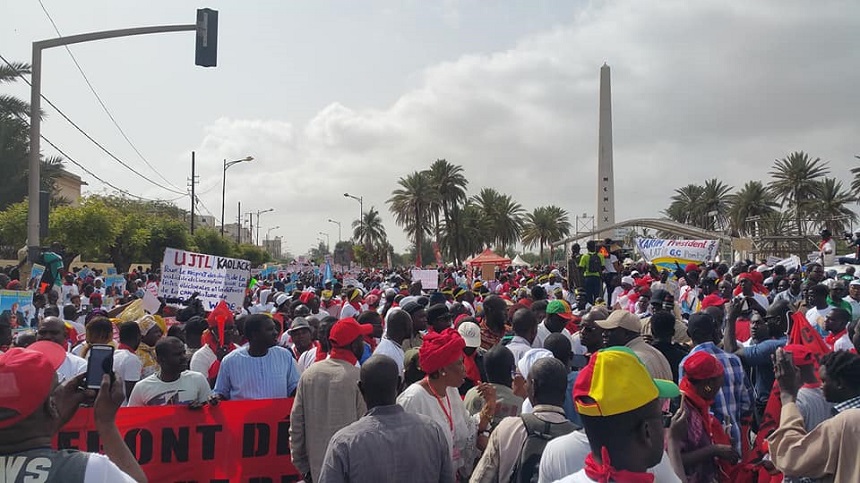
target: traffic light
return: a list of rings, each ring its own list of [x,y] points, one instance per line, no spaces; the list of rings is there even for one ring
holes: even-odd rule
[[[208,67],[214,67],[217,63],[217,45],[218,23],[218,11],[206,8],[197,10],[196,49],[195,64],[199,66]]]

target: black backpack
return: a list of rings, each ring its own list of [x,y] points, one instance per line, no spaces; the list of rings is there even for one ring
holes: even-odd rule
[[[588,271],[592,273],[601,273],[604,268],[604,264],[602,263],[600,255],[597,253],[588,253],[589,258],[587,266],[588,266]]]
[[[536,483],[538,479],[540,460],[545,447],[549,441],[559,436],[566,435],[580,428],[568,420],[557,423],[553,423],[542,420],[533,414],[522,414],[521,416],[527,435],[520,452],[519,458],[516,462],[510,482],[515,483]]]

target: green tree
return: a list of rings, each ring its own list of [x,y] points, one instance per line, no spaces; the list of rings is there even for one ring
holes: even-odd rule
[[[858,199],[848,190],[843,188],[842,182],[833,177],[825,177],[819,184],[817,197],[809,202],[809,211],[815,214],[819,222],[819,227],[828,229],[835,234],[843,232],[857,221],[858,217],[848,206]]]
[[[757,235],[756,229],[757,221],[774,214],[779,206],[761,181],[748,181],[741,189],[729,197],[729,217],[731,230],[734,235],[746,236]]]
[[[86,198],[78,207],[66,206],[57,207],[49,216],[49,225],[51,240],[60,242],[65,248],[64,261],[67,267],[74,258],[80,255],[84,258],[90,260],[97,259],[110,251],[113,244],[123,229],[123,223],[119,220],[124,216],[98,198]]]
[[[501,194],[493,188],[483,188],[472,200],[479,208],[486,220],[489,239],[500,251],[504,251],[508,245],[513,245],[519,240],[523,225],[523,218],[524,210],[520,204],[513,201],[509,194]]]
[[[271,258],[265,250],[252,244],[243,244],[234,246],[231,257],[249,261],[253,267],[258,267],[268,262]]]
[[[466,201],[466,189],[468,181],[463,174],[463,170],[461,166],[451,164],[444,159],[437,159],[430,167],[428,172],[434,192],[438,195],[434,198],[431,208],[434,217],[436,241],[442,245],[441,230],[441,224],[450,225],[453,209]]]
[[[851,189],[855,196],[860,197],[860,167],[855,167],[850,169],[851,174],[853,175],[853,179],[851,183]],[[856,160],[860,160],[860,156],[855,156]]]
[[[197,228],[191,239],[191,244],[190,248],[194,251],[213,255],[231,257],[233,256],[233,247],[236,243],[221,236],[219,232],[211,228]]]
[[[728,227],[728,217],[730,206],[729,199],[733,187],[726,185],[715,177],[706,181],[703,187],[700,200],[701,206],[700,208],[702,219],[699,226],[707,230],[715,231]]]
[[[443,244],[449,257],[454,259],[458,265],[468,256],[482,251],[485,245],[485,240],[489,240],[488,225],[478,205],[468,202],[461,207],[456,204],[452,210],[451,219],[445,222],[442,231]]]
[[[530,248],[535,246],[539,246],[540,260],[543,262],[544,246],[551,242],[562,238],[569,235],[571,226],[567,212],[555,205],[549,205],[536,208],[530,213],[525,214],[522,235],[522,243],[524,247]],[[553,258],[553,249],[550,244],[550,262]]]
[[[770,173],[773,179],[769,185],[769,189],[776,198],[793,213],[795,220],[796,235],[805,235],[808,231],[803,218],[809,214],[809,203],[820,195],[821,184],[817,182],[829,173],[826,163],[819,158],[812,159],[807,153],[801,151],[792,153],[786,157],[775,161]]]
[[[427,172],[416,171],[398,180],[398,188],[393,191],[391,196],[387,201],[389,209],[395,218],[395,222],[404,229],[409,236],[413,238],[417,253],[423,254],[422,245],[425,235],[429,235],[430,231],[432,214],[431,207],[436,197],[432,190],[431,180]]]
[[[690,225],[699,226],[702,219],[703,207],[702,199],[704,192],[704,187],[696,184],[690,184],[680,188],[676,189],[674,194],[671,198],[671,205],[663,212],[667,217],[677,222]]]
[[[149,237],[150,242],[143,250],[143,259],[149,261],[153,268],[159,268],[163,259],[165,248],[174,248],[184,250],[188,249],[190,245],[190,234],[188,228],[184,223],[174,219],[158,217],[150,217],[148,221],[150,234]]]
[[[26,244],[27,236],[28,204],[26,200],[11,205],[4,210],[0,212],[0,246],[7,247],[6,252],[10,255]]]
[[[369,211],[364,212],[361,220],[355,220],[352,222],[353,234],[353,239],[357,242],[362,242],[367,250],[375,246],[381,245],[387,241],[387,234],[378,210],[371,206]]]

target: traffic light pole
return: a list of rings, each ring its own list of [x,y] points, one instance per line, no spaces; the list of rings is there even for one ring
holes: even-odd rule
[[[31,82],[29,175],[28,180],[28,257],[31,262],[36,260],[40,253],[40,223],[39,219],[40,207],[39,193],[40,187],[40,132],[41,76],[42,50],[55,47],[92,41],[121,37],[151,34],[198,30],[198,24],[152,26],[115,30],[88,33],[33,42],[32,47]]]

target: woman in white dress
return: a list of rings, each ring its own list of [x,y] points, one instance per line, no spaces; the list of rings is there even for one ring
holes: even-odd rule
[[[427,374],[424,379],[411,385],[398,397],[397,401],[406,411],[427,416],[434,420],[443,430],[449,445],[455,476],[458,481],[467,481],[476,458],[487,444],[490,425],[495,412],[496,396],[494,387],[487,383],[480,384],[477,389],[486,402],[483,409],[472,417],[466,409],[457,389],[464,382],[465,370],[463,361],[465,342],[457,331],[449,328],[440,333],[428,332],[419,350],[419,366]]]

